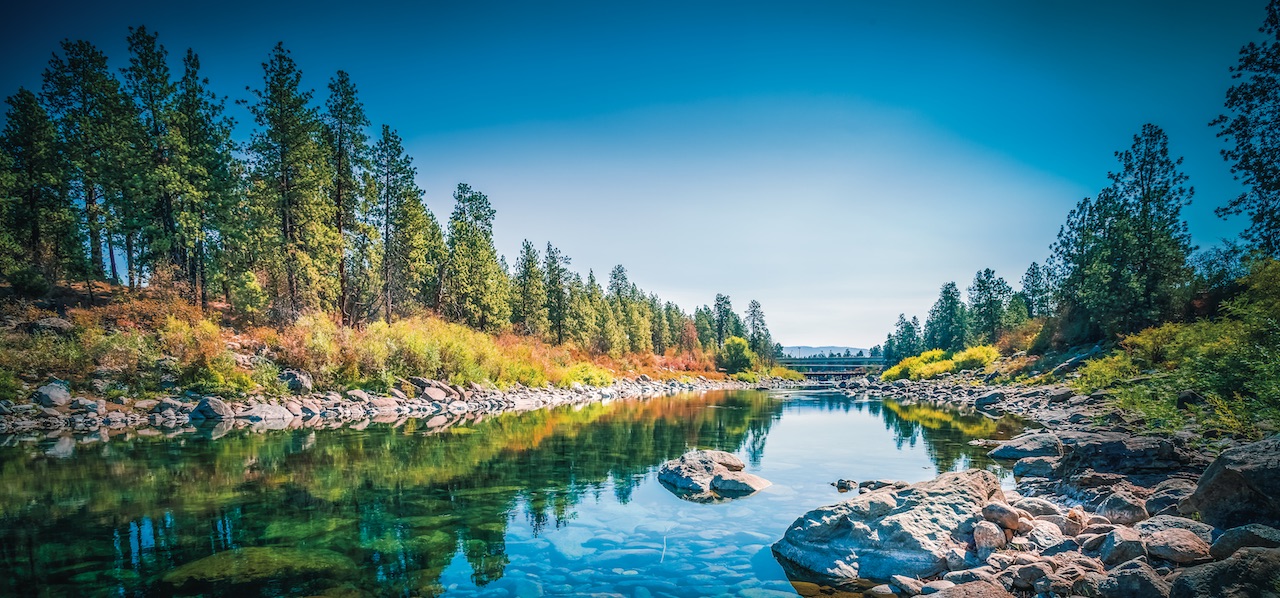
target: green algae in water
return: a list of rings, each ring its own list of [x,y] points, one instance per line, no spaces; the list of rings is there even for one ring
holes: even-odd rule
[[[311,549],[298,549],[283,547],[248,547],[224,551],[192,562],[174,569],[162,577],[163,582],[177,588],[197,590],[239,585],[260,585],[270,582],[288,582],[296,580],[305,586],[316,578],[343,579],[355,576],[357,568],[354,562],[342,555],[331,551]]]

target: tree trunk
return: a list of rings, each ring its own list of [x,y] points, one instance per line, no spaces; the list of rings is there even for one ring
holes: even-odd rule
[[[97,189],[91,182],[85,181],[85,205],[86,221],[89,235],[90,259],[88,274],[91,278],[102,278],[104,274],[104,266],[102,250],[101,225],[99,218],[97,200]]]

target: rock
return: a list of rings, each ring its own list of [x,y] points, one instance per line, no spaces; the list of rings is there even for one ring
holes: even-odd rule
[[[1180,564],[1189,564],[1208,559],[1210,552],[1210,545],[1194,533],[1185,529],[1175,528],[1158,530],[1146,538],[1147,551],[1149,555]]]
[[[396,399],[388,397],[373,398],[369,403],[370,405],[380,411],[393,411],[400,406]]]
[[[973,534],[975,546],[980,560],[984,560],[994,552],[1005,548],[1007,540],[1005,533],[997,524],[986,520],[975,523]]]
[[[1141,561],[1130,561],[1115,569],[1098,585],[1099,597],[1104,598],[1164,598],[1170,595],[1170,587],[1150,565]]]
[[[767,480],[743,471],[745,464],[735,456],[724,451],[690,451],[677,459],[665,462],[659,469],[658,479],[665,484],[682,492],[676,492],[683,497],[698,501],[712,499],[745,496],[772,485]]]
[[[921,589],[920,595],[930,595],[954,587],[956,584],[952,582],[944,580],[935,580],[924,584]]]
[[[297,393],[307,393],[312,391],[313,387],[313,380],[310,374],[304,371],[295,369],[286,369],[279,375],[279,379],[286,384],[290,391]]]
[[[982,470],[945,473],[935,479],[911,485],[903,489],[886,489],[865,493],[847,501],[813,510],[796,520],[773,547],[774,553],[802,569],[837,579],[885,579],[894,574],[926,578],[948,570],[948,552],[957,549],[963,552],[964,544],[957,539],[970,534],[984,504],[1003,498],[998,479],[990,472]]]
[[[1182,478],[1173,477],[1168,479],[1152,488],[1152,494],[1146,498],[1145,508],[1151,516],[1164,515],[1178,515],[1177,507],[1179,502],[1191,495],[1195,489],[1195,482]]]
[[[1176,409],[1186,409],[1192,405],[1200,405],[1205,403],[1206,399],[1201,395],[1191,390],[1184,390],[1178,393],[1176,401]]]
[[[1273,597],[1280,593],[1280,548],[1245,547],[1240,549],[1224,560],[1183,569],[1173,585],[1169,598],[1189,598],[1205,596],[1213,596],[1217,598],[1234,598]]]
[[[1166,438],[1107,432],[1103,433],[1078,433],[1074,435],[1071,450],[1064,458],[1058,469],[1059,473],[1091,469],[1100,472],[1135,474],[1182,470],[1202,459],[1195,455],[1179,449],[1170,439]]]
[[[858,489],[855,481],[846,479],[839,479],[831,484],[841,493]]]
[[[1081,532],[1084,526],[1078,520],[1062,515],[1044,515],[1037,516],[1036,520],[1049,522],[1057,526],[1063,535],[1068,536],[1075,536]]]
[[[997,390],[993,390],[982,395],[975,400],[974,407],[981,409],[1003,402],[1005,395],[1002,391]]]
[[[134,402],[133,407],[141,412],[148,412],[160,403],[159,401],[151,399],[144,399]]]
[[[72,323],[62,318],[56,317],[45,317],[37,320],[31,323],[29,327],[30,332],[35,333],[44,333],[61,335],[65,335],[71,333],[74,327]]]
[[[1180,503],[1179,510],[1184,515],[1199,512],[1204,522],[1223,529],[1237,527],[1251,523],[1258,523],[1272,527],[1280,527],[1280,436],[1274,436],[1266,440],[1240,446],[1223,451],[1203,473],[1193,494]]]
[[[371,399],[370,395],[365,391],[361,389],[353,389],[347,391],[346,395],[353,400],[359,402],[369,402]]]
[[[31,400],[42,407],[49,408],[64,406],[68,404],[71,400],[71,396],[68,389],[64,384],[55,382],[47,384],[38,388],[32,395]]]
[[[1111,565],[1122,563],[1147,554],[1147,550],[1140,533],[1130,528],[1118,527],[1106,535],[1099,549],[1099,555],[1104,564]]]
[[[1045,562],[1038,562],[1016,566],[1011,569],[1013,574],[1013,583],[1014,587],[1025,590],[1034,588],[1036,581],[1054,572],[1052,565]]]
[[[1149,516],[1145,508],[1145,502],[1124,491],[1117,491],[1106,498],[1097,509],[1098,513],[1114,523],[1124,525],[1130,525],[1147,519]]]
[[[1001,502],[992,502],[982,507],[982,515],[984,519],[997,524],[1004,529],[1016,530],[1018,527],[1019,514],[1011,507]]]
[[[1021,509],[1035,516],[1046,515],[1060,515],[1061,511],[1059,507],[1051,502],[1042,498],[1028,497],[1016,501],[1012,506],[1016,508]]]
[[[1212,545],[1209,552],[1212,558],[1219,560],[1227,558],[1241,548],[1246,547],[1254,547],[1275,548],[1280,547],[1280,530],[1259,524],[1250,524],[1226,530]]]
[[[1052,433],[1027,433],[1014,438],[988,453],[993,459],[1016,460],[1028,457],[1057,457],[1063,455],[1063,445],[1058,436]]]
[[[251,407],[237,416],[240,419],[245,419],[252,422],[267,421],[290,421],[294,416],[287,409],[278,405],[264,403],[251,406]]]
[[[873,587],[864,592],[863,596],[870,597],[878,596],[885,597],[892,597],[896,598],[897,594],[892,587],[886,584],[882,584]]]
[[[1213,542],[1215,530],[1212,526],[1186,518],[1169,515],[1159,515],[1133,525],[1134,529],[1145,535],[1149,535],[1161,530],[1170,529],[1181,529],[1191,531],[1206,543]]]
[[[1007,590],[996,583],[978,580],[953,586],[937,592],[932,595],[938,598],[1015,598]]]
[[[439,388],[433,386],[425,388],[422,392],[423,396],[433,401],[442,402],[446,401],[449,397],[448,393]]]
[[[1017,477],[1041,477],[1048,478],[1053,477],[1054,471],[1062,459],[1059,457],[1027,457],[1021,459],[1016,462],[1013,468],[1013,474]]]
[[[921,593],[925,582],[920,580],[900,575],[894,575],[890,577],[890,581],[900,594],[907,596],[915,596]]]
[[[1062,541],[1065,537],[1059,527],[1052,522],[1036,520],[1032,522],[1033,528],[1024,539],[1042,550],[1056,545]]]
[[[214,420],[235,419],[235,413],[225,402],[216,397],[204,397],[190,413],[189,418],[193,420]]]
[[[887,487],[891,487],[900,489],[908,486],[907,482],[895,480],[879,480],[870,480],[864,481],[858,484],[859,491],[872,491]]]
[[[186,587],[193,590],[206,589],[219,584],[260,584],[271,581],[298,577],[340,579],[354,577],[359,569],[350,559],[338,553],[320,549],[300,549],[281,547],[247,547],[220,552],[188,563],[163,574],[162,582],[178,588]]]

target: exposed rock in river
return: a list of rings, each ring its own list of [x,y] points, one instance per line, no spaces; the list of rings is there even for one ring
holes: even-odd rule
[[[1205,470],[1193,494],[1180,503],[1179,510],[1184,514],[1199,513],[1203,521],[1220,528],[1230,528],[1251,523],[1258,523],[1273,527],[1280,527],[1280,435],[1269,439],[1226,450]]]
[[[813,510],[796,520],[773,548],[774,553],[801,569],[838,580],[852,580],[858,578],[886,579],[895,574],[925,578],[946,571],[948,554],[956,550],[963,554],[977,522],[982,520],[982,508],[993,500],[1005,500],[995,474],[983,470],[944,473],[937,478],[900,489],[889,487],[866,493],[847,501]]]
[[[658,479],[676,490],[680,497],[697,502],[714,502],[720,500],[745,496],[772,485],[769,481],[744,471],[746,465],[735,456],[723,451],[699,450],[689,452],[677,459],[665,462],[659,469]]]

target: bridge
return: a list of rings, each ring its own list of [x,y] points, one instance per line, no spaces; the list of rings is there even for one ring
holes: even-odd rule
[[[837,380],[865,376],[870,373],[880,371],[884,366],[884,360],[880,357],[822,357],[800,358],[785,357],[777,360],[778,365],[794,370],[804,375],[806,379],[817,380]]]

